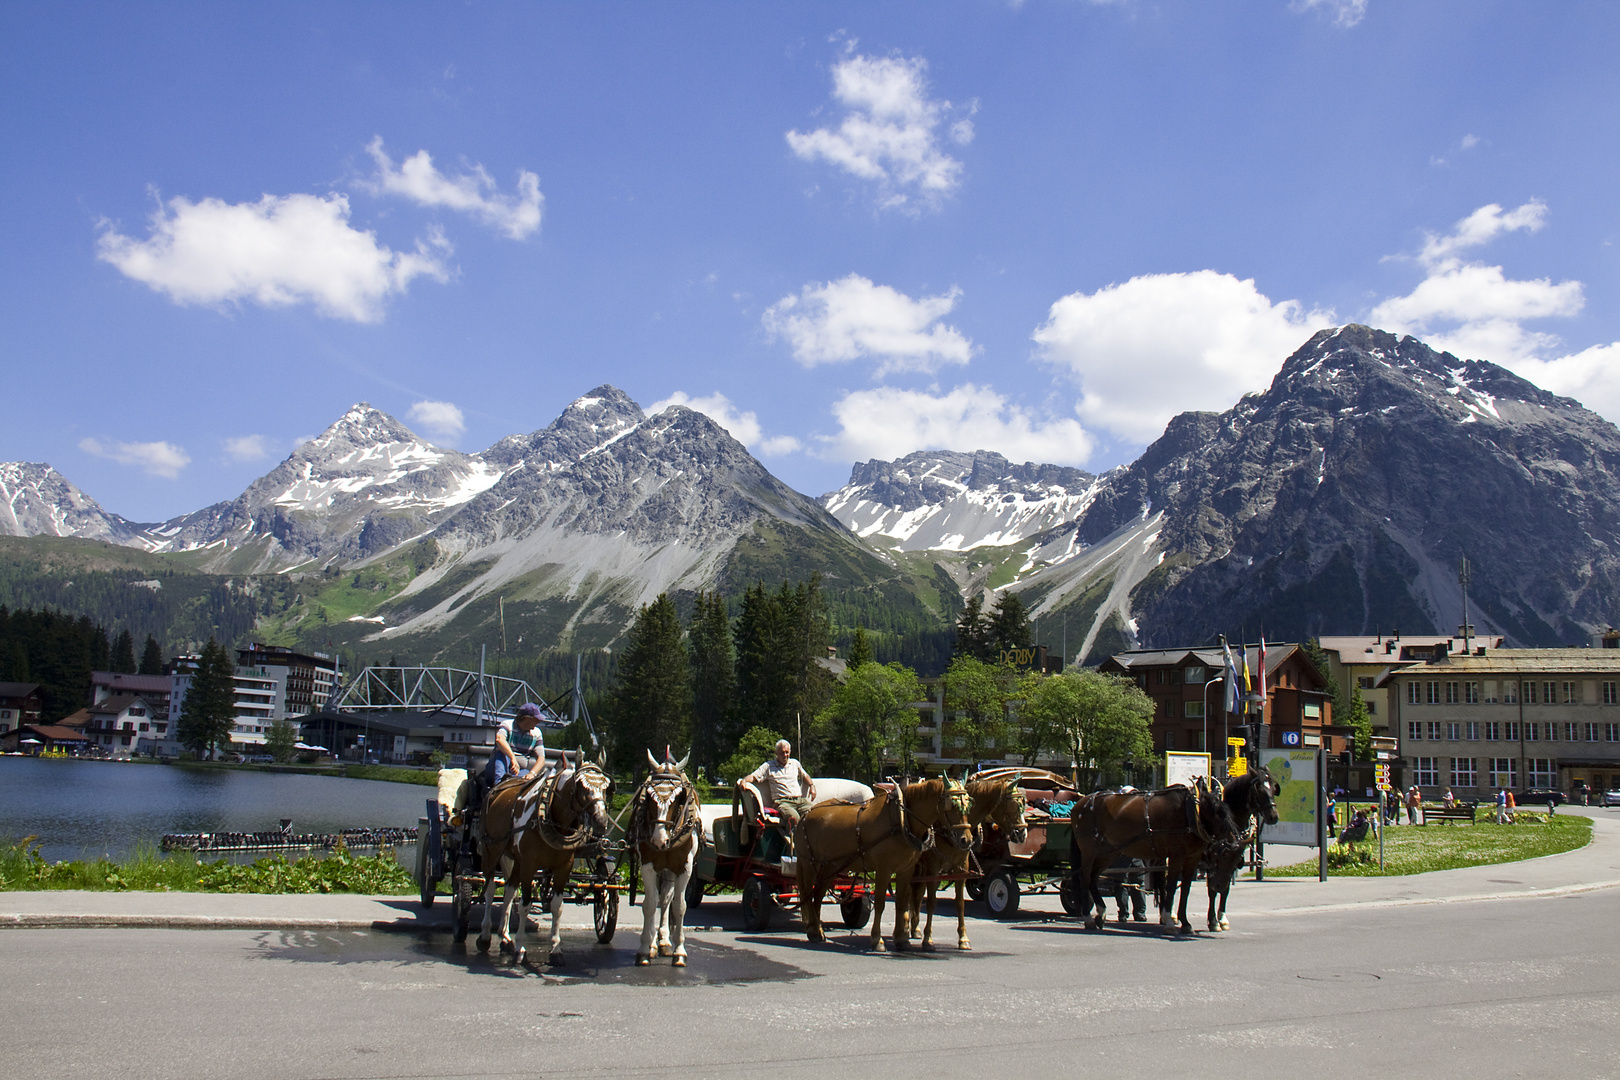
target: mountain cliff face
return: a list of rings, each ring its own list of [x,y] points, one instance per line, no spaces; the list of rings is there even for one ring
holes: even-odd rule
[[[393,418],[362,402],[316,438],[299,446],[288,458],[231,502],[218,504],[146,529],[156,551],[173,552],[219,548],[205,566],[218,571],[265,572],[341,557],[346,560],[376,555],[424,532],[499,480],[502,472],[479,457],[431,446]]]
[[[75,536],[121,544],[140,544],[141,526],[108,512],[49,465],[42,463],[0,462],[0,536]]]
[[[1075,518],[1085,510],[1098,487],[1093,475],[1057,465],[1013,464],[999,454],[981,450],[970,454],[948,451],[921,451],[892,462],[872,461],[855,464],[848,485],[822,497],[821,504],[849,529],[875,546],[904,551],[965,551],[979,546],[1014,544]]]
[[[1201,642],[1222,631],[1297,640],[1312,634],[1411,629],[1450,631],[1463,617],[1458,563],[1465,554],[1472,564],[1469,613],[1478,630],[1505,633],[1516,644],[1579,644],[1614,618],[1620,568],[1620,429],[1570,400],[1550,394],[1496,365],[1435,352],[1422,343],[1358,325],[1319,333],[1287,360],[1266,393],[1248,396],[1224,414],[1184,414],[1130,467],[1110,476],[1073,527],[1073,542],[1087,549],[1153,519],[1158,522],[1154,568],[1130,587],[1131,630],[1143,645]]]

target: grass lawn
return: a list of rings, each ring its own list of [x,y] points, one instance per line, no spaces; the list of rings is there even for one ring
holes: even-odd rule
[[[361,857],[340,848],[328,854],[307,854],[294,860],[277,853],[244,866],[225,861],[201,861],[191,852],[164,854],[147,844],[125,860],[45,861],[29,840],[0,842],[0,891],[64,890],[253,893],[351,893],[381,895],[414,895],[417,890],[409,871],[398,863],[392,850]]]
[[[1387,828],[1384,840],[1384,869],[1378,867],[1378,837],[1370,835],[1354,855],[1330,840],[1328,876],[1397,876],[1474,866],[1513,862],[1574,850],[1591,842],[1592,820],[1578,815],[1556,816],[1520,809],[1515,824],[1501,825],[1486,822],[1487,808],[1481,808],[1479,824],[1404,825]],[[1319,870],[1315,855],[1306,861],[1283,866],[1266,866],[1267,876],[1284,877],[1315,876]]]

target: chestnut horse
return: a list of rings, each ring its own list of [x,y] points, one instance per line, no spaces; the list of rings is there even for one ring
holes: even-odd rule
[[[571,875],[576,854],[589,843],[604,838],[612,825],[605,810],[613,783],[598,763],[587,763],[567,773],[547,771],[531,779],[502,782],[491,791],[482,816],[483,834],[479,839],[481,867],[486,878],[484,915],[477,943],[479,950],[489,949],[498,871],[506,883],[501,921],[501,950],[512,949],[514,963],[522,963],[527,952],[520,940],[526,931],[527,904],[522,898],[523,886],[545,871],[550,901],[551,925],[547,963],[562,964],[560,925],[564,892]],[[516,939],[511,928],[518,926]]]
[[[874,874],[874,908],[870,938],[872,951],[885,951],[881,929],[884,906],[891,878],[895,880],[894,948],[909,949],[907,922],[911,881],[918,858],[935,844],[936,826],[942,826],[948,843],[961,852],[970,849],[972,834],[966,820],[970,796],[959,782],[946,778],[895,785],[893,790],[881,789],[870,800],[860,804],[828,802],[812,806],[793,833],[798,859],[798,892],[807,936],[813,943],[827,940],[820,917],[823,894],[843,872]]]
[[[1101,872],[1121,854],[1141,858],[1151,867],[1163,863],[1167,869],[1161,896],[1160,925],[1169,927],[1176,890],[1180,886],[1179,931],[1185,933],[1193,932],[1186,911],[1190,886],[1205,848],[1212,842],[1237,834],[1237,825],[1231,810],[1221,798],[1219,782],[1199,777],[1194,787],[1178,786],[1150,793],[1096,792],[1079,801],[1071,815],[1071,872],[1075,879],[1074,895],[1086,898],[1086,906],[1095,909],[1087,926],[1099,930],[1106,924],[1106,907],[1097,883]]]
[[[921,931],[921,949],[932,950],[931,934],[938,887],[942,879],[954,877],[958,930],[958,949],[969,950],[971,946],[966,930],[964,885],[972,862],[969,851],[941,845],[937,835],[935,845],[918,859],[910,895],[910,937],[918,937],[920,909],[925,891],[928,905],[927,920]],[[967,822],[977,838],[979,828],[987,822],[1002,831],[1012,844],[1022,844],[1028,835],[1024,819],[1027,803],[1019,784],[1019,775],[985,779],[968,779],[963,785],[969,797]]]
[[[1259,768],[1241,777],[1228,781],[1223,792],[1223,800],[1235,817],[1238,834],[1211,844],[1206,850],[1203,862],[1209,898],[1208,927],[1211,932],[1230,929],[1226,914],[1227,899],[1236,873],[1242,865],[1244,850],[1255,841],[1261,824],[1275,824],[1279,819],[1274,800],[1281,790],[1266,769]]]
[[[643,901],[644,926],[635,962],[639,967],[649,964],[655,945],[658,956],[673,956],[673,967],[686,967],[687,955],[684,945],[684,921],[687,886],[693,871],[701,836],[700,795],[683,771],[690,755],[679,762],[657,762],[649,751],[647,755],[652,771],[633,796],[626,835],[626,848],[638,861],[645,895]]]

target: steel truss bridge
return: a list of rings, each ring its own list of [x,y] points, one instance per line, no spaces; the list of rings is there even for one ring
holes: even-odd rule
[[[327,706],[328,710],[343,713],[420,713],[470,719],[480,715],[489,723],[512,717],[519,705],[532,702],[543,707],[542,724],[558,728],[567,721],[524,680],[447,667],[391,667],[369,666],[356,675]]]

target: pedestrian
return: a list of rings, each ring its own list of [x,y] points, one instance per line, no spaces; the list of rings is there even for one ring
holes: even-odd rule
[[[1337,801],[1336,794],[1329,794],[1326,805],[1327,825],[1327,837],[1334,838],[1337,834]]]
[[[1505,808],[1508,822],[1511,823],[1516,820],[1516,801],[1514,793],[1510,790],[1505,790]]]
[[[1507,794],[1505,789],[1499,789],[1495,797],[1495,820],[1497,824],[1507,824]]]
[[[1563,798],[1561,792],[1554,790],[1549,792],[1547,802],[1549,819],[1556,815],[1556,811]]]
[[[1409,789],[1406,795],[1407,816],[1409,825],[1416,825],[1418,812],[1421,807],[1421,791],[1415,783]]]

